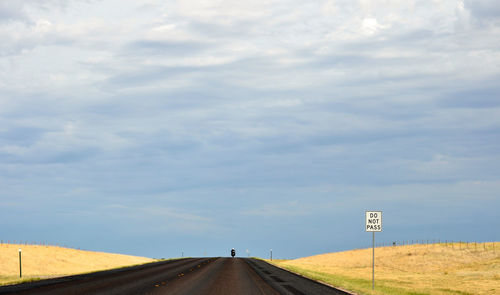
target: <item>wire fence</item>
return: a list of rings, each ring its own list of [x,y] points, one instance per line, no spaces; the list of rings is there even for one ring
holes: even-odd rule
[[[386,242],[376,243],[374,247],[393,247],[408,246],[419,245],[431,247],[436,246],[443,246],[459,250],[465,249],[479,251],[491,251],[495,252],[500,249],[500,242],[489,242],[463,241],[432,239],[427,239],[425,240],[421,239],[419,240],[406,240]],[[370,249],[372,246],[369,246]]]
[[[25,241],[5,240],[0,240],[0,247],[4,246],[13,245],[38,246],[55,247],[66,248],[70,249],[81,250],[80,248],[70,246],[62,244],[46,242],[47,241]]]

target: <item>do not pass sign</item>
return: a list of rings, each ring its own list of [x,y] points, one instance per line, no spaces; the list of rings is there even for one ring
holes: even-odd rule
[[[367,211],[365,212],[366,216],[366,220],[365,229],[368,232],[381,232],[382,230],[382,211]]]

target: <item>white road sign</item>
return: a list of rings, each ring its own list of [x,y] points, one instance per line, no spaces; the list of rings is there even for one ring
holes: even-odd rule
[[[366,219],[365,230],[368,232],[381,232],[382,230],[382,211],[366,211],[365,213]]]

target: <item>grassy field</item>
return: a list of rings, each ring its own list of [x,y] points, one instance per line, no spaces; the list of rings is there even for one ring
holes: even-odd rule
[[[375,248],[375,292],[371,291],[372,281],[372,248],[325,254],[292,260],[280,260],[271,262],[279,266],[323,282],[362,294],[406,294],[410,295],[431,294],[445,295],[456,294],[463,295],[500,294],[500,242],[482,244],[466,243],[420,245],[385,247]]]
[[[153,259],[124,255],[78,250],[52,246],[25,245],[5,244],[0,244],[0,284],[10,284],[18,282],[75,274],[115,268],[131,265],[141,264],[154,261]],[[19,248],[22,248],[22,266],[23,278],[19,279]]]

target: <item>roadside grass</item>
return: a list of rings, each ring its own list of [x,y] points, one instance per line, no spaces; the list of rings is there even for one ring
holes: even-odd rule
[[[372,281],[370,280],[362,279],[346,277],[347,276],[334,275],[327,273],[305,269],[298,267],[284,267],[293,272],[298,273],[309,278],[326,283],[330,285],[340,287],[343,289],[360,294],[366,294],[365,290],[370,290],[371,293]],[[400,288],[388,286],[386,284],[377,285],[377,292],[368,294],[386,294],[391,295],[395,294],[402,295],[427,295],[428,293],[410,291]]]
[[[0,285],[14,284],[18,283],[31,282],[43,279],[93,272],[103,270],[113,269],[157,261],[149,258],[117,254],[79,250],[53,246],[30,245],[0,244]],[[22,271],[23,277],[19,278],[19,248],[22,248]]]
[[[379,295],[384,294],[423,295],[427,294],[448,295],[467,295],[500,294],[500,242],[483,244],[439,244],[386,247],[375,248],[375,291],[372,291],[372,248],[325,254],[291,260],[267,261],[276,265],[319,281],[361,294]]]

